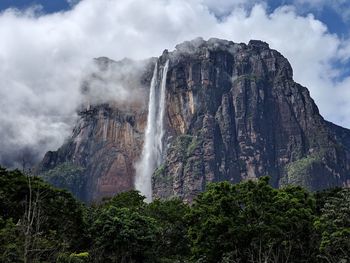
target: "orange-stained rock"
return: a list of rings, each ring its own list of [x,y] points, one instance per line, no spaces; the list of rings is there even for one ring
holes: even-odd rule
[[[350,186],[350,131],[324,120],[306,88],[294,82],[292,69],[288,61],[278,51],[270,49],[267,43],[253,40],[246,44],[217,39],[204,40],[197,39],[179,44],[173,52],[166,51],[158,58],[158,65],[164,65],[165,61],[170,60],[169,68],[166,78],[166,102],[164,147],[164,162],[154,173],[152,179],[153,196],[161,198],[178,197],[190,203],[205,188],[207,183],[226,180],[234,183],[267,175],[271,177],[270,183],[275,187],[296,184],[314,190],[337,186]],[[84,84],[83,93],[86,97],[85,109],[80,112],[80,118],[70,139],[56,152],[48,152],[37,171],[46,171],[68,162],[83,168],[84,188],[83,193],[77,193],[74,187],[70,190],[85,201],[90,202],[133,188],[135,172],[134,165],[141,155],[147,116],[148,90],[155,62],[146,63],[143,68],[131,66],[129,59],[116,64],[138,70],[116,70],[116,75],[102,73],[111,69],[110,60],[103,58],[99,60],[100,74],[95,74]],[[100,98],[98,87],[102,85],[102,91],[110,92],[109,85],[120,81],[131,90],[124,95],[105,104],[97,103]]]
[[[78,193],[74,186],[69,188],[75,195],[84,201],[89,202],[97,202],[106,197],[110,197],[120,192],[133,189],[135,172],[134,165],[139,158],[142,151],[144,132],[147,119],[147,105],[148,91],[151,76],[154,65],[154,61],[152,60],[148,63],[144,63],[145,68],[136,74],[135,72],[130,72],[130,77],[137,78],[131,80],[135,83],[138,83],[138,87],[133,86],[135,94],[130,101],[114,101],[107,104],[91,105],[85,105],[86,108],[79,112],[79,119],[73,131],[72,135],[61,148],[56,151],[47,153],[37,169],[38,174],[51,170],[63,163],[69,163],[75,166],[84,168],[84,173],[81,175],[84,185],[82,193]],[[106,63],[116,63],[105,59],[104,57],[103,62],[105,66],[102,70],[106,70]],[[126,86],[132,81],[127,80]]]

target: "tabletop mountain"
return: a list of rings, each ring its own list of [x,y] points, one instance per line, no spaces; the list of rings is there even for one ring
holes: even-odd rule
[[[147,122],[149,90],[152,80],[161,83],[164,77],[166,82],[164,125],[162,164],[155,169],[152,178],[153,197],[166,198],[177,196],[190,203],[196,195],[204,190],[207,183],[226,180],[234,183],[267,175],[271,177],[270,182],[275,188],[294,183],[312,190],[318,190],[335,186],[350,187],[350,131],[324,120],[306,88],[294,82],[292,69],[287,59],[277,51],[269,48],[267,43],[253,40],[246,44],[217,39],[196,39],[178,45],[173,52],[164,51],[160,58],[139,62],[127,60],[118,63],[104,57],[96,60],[99,70],[85,82],[85,90],[94,81],[106,82],[103,72],[109,71],[116,74],[115,82],[137,83],[137,98],[128,102],[95,103],[84,106],[72,135],[60,149],[46,154],[36,170],[54,184],[68,188],[82,200],[90,202],[133,188],[135,177],[135,165],[141,157]],[[121,69],[137,63],[138,70],[126,73]],[[168,60],[169,66],[163,78],[161,72]],[[152,76],[155,67],[160,70]]]

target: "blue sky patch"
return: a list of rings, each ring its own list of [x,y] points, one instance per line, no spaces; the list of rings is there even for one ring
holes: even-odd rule
[[[34,5],[38,5],[42,6],[43,10],[41,10],[45,13],[53,13],[58,11],[69,10],[71,7],[69,3],[65,0],[1,0],[0,3],[0,10],[2,11],[8,8],[12,8],[25,9],[30,7]]]

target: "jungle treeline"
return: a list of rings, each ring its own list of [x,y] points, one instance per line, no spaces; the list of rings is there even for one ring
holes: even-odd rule
[[[79,263],[91,262],[144,263],[275,263],[289,262],[293,263],[306,262],[345,263],[350,261],[350,189],[333,189],[321,192],[312,193],[298,186],[290,186],[280,189],[275,189],[270,186],[268,177],[263,177],[256,181],[248,181],[235,184],[223,182],[209,184],[204,192],[199,195],[192,204],[185,204],[180,199],[162,200],[155,200],[151,203],[144,202],[145,198],[136,191],[124,192],[98,204],[88,205],[79,202],[68,192],[51,186],[38,177],[29,176],[17,170],[10,171],[0,167],[0,262],[36,262]]]

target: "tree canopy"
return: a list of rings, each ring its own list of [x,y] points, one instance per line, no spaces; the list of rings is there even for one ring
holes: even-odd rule
[[[271,188],[267,176],[254,181],[248,181],[235,184],[224,182],[208,184],[206,191],[198,195],[192,204],[187,204],[178,199],[164,200],[155,200],[151,203],[144,202],[145,198],[136,191],[124,192],[93,206],[88,206],[77,201],[69,192],[52,187],[39,178],[26,175],[17,170],[11,172],[0,167],[0,262],[38,262],[77,263],[91,262],[154,263],[229,263],[310,262],[350,262],[350,189],[335,189],[317,193],[311,193],[300,187],[292,186],[277,189]]]

